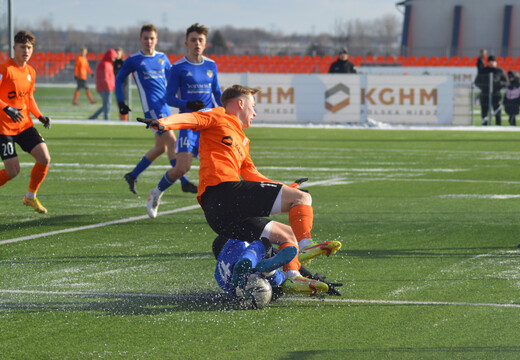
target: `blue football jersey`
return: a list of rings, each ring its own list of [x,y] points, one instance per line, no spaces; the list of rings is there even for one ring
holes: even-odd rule
[[[181,113],[193,111],[186,108],[187,101],[202,100],[207,108],[213,108],[218,106],[222,106],[220,98],[221,98],[222,92],[218,79],[217,67],[215,62],[207,57],[203,56],[203,61],[199,63],[192,63],[185,56],[173,64],[168,78],[167,91],[167,103],[171,106],[179,108]]]
[[[265,255],[265,248],[261,241],[257,241],[250,243],[234,239],[228,239],[218,256],[214,276],[220,288],[229,294],[234,296],[234,288],[232,284],[232,277],[234,266],[239,260],[243,259],[248,248],[254,250],[249,252],[248,258],[252,260],[253,268],[259,262],[263,260]],[[285,280],[285,274],[280,270],[278,268],[272,276],[266,277],[272,286],[280,286]]]
[[[129,56],[124,62],[116,77],[115,87],[116,97],[118,102],[124,102],[123,91],[123,82],[129,74],[132,74],[138,90],[143,110],[145,117],[160,118],[171,115],[171,111],[166,101],[166,85],[171,67],[168,57],[163,52],[156,52],[152,55],[146,55],[140,51]]]

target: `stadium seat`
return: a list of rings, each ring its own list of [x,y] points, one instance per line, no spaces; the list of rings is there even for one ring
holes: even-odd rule
[[[451,56],[453,57],[449,58],[448,63],[447,62],[446,66],[451,66],[449,67],[456,66],[457,66],[459,62],[459,57],[457,56]]]
[[[404,66],[417,66],[417,58],[414,56],[408,56],[405,61]]]
[[[430,67],[434,66],[438,66],[438,58],[435,56],[431,56],[426,59],[426,66],[430,66]]]
[[[462,56],[459,61],[458,66],[471,66],[471,58],[467,56]]]
[[[393,56],[387,56],[385,60],[385,63],[388,65],[396,65],[396,61],[397,61],[395,57]]]
[[[426,57],[424,56],[419,56],[417,59],[417,65],[415,66],[426,66],[426,65],[428,61]]]

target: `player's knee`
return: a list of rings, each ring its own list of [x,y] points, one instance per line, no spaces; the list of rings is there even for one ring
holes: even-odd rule
[[[9,178],[12,179],[16,177],[20,172],[20,168],[5,168],[6,172]]]
[[[39,163],[42,165],[49,165],[51,161],[51,158],[49,154],[47,154],[47,155],[38,160],[38,164]]]
[[[180,173],[181,172],[183,174],[187,173],[191,168],[191,165],[189,164],[178,163],[178,168]]]
[[[299,191],[298,197],[296,201],[297,203],[297,205],[312,205],[312,199],[311,195],[307,192]]]

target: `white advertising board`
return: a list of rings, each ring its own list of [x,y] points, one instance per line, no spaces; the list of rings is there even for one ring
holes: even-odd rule
[[[314,123],[335,124],[365,122],[367,118],[382,122],[399,124],[450,125],[453,119],[453,82],[450,76],[389,76],[375,75],[287,74],[230,74],[219,74],[219,80],[223,89],[236,83],[261,89],[260,93],[256,95],[256,123]]]

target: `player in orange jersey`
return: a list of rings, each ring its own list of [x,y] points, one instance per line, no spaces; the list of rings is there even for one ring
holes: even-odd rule
[[[38,107],[33,95],[35,88],[35,70],[27,63],[31,57],[35,41],[34,34],[23,30],[15,34],[14,57],[9,59],[4,63],[0,65],[0,110],[0,154],[5,168],[0,171],[0,187],[20,173],[20,166],[15,147],[15,142],[36,160],[31,172],[29,187],[27,192],[23,199],[23,204],[32,207],[36,212],[43,213],[47,212],[36,197],[37,192],[47,173],[50,161],[49,151],[42,137],[34,127],[30,114],[31,113],[42,122],[45,128],[50,128],[50,118],[43,116]]]
[[[81,89],[85,89],[85,92],[92,105],[98,102],[94,100],[87,84],[87,78],[89,73],[93,77],[93,73],[90,67],[87,57],[88,50],[85,46],[80,49],[80,54],[76,57],[74,72],[74,76],[77,82],[77,87],[74,93],[72,104],[75,105],[79,105],[79,103],[77,102]]]
[[[225,237],[251,242],[266,237],[271,243],[280,245],[280,250],[294,245],[301,253],[283,267],[289,280],[295,282],[306,281],[299,272],[301,262],[307,263],[316,256],[335,254],[341,246],[341,242],[333,241],[317,244],[311,238],[313,219],[312,199],[309,193],[300,191],[297,181],[289,186],[271,180],[260,173],[255,166],[249,153],[249,141],[243,130],[249,127],[256,114],[254,96],[259,90],[238,85],[234,85],[224,91],[221,98],[222,107],[190,113],[175,114],[158,120],[142,119],[137,120],[160,130],[190,129],[201,132],[199,146],[200,167],[199,172],[198,199],[210,227],[218,234]],[[289,213],[289,226],[264,217],[281,213]]]

